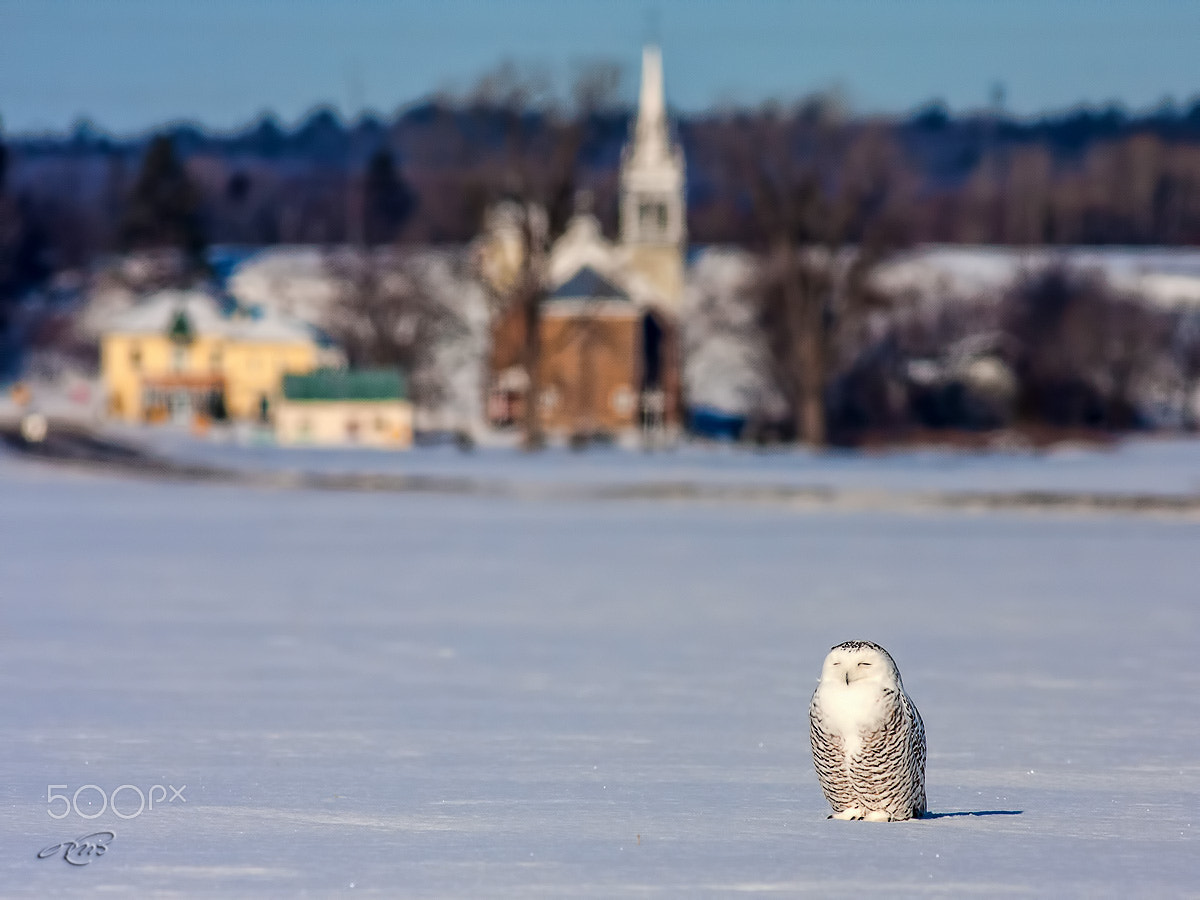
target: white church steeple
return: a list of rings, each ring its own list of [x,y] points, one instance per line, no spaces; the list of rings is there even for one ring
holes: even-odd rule
[[[642,71],[632,162],[643,166],[661,163],[669,159],[669,140],[665,113],[661,53],[658,47],[648,46],[643,49]]]
[[[682,255],[687,232],[684,199],[684,162],[681,150],[671,143],[666,115],[661,51],[657,46],[649,45],[643,48],[639,104],[632,142],[623,153],[620,177],[620,241],[632,254],[634,264],[660,286],[666,305],[676,305],[682,290]]]

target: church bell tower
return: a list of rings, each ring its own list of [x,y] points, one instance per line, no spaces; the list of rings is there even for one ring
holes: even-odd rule
[[[666,120],[661,52],[656,45],[643,48],[639,103],[633,139],[623,152],[620,175],[620,243],[628,254],[630,267],[651,282],[661,294],[665,312],[677,316],[682,296],[684,251],[686,244],[686,223],[684,199],[684,160],[680,147],[672,145]]]

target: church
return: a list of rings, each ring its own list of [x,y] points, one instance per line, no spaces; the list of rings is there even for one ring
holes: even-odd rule
[[[682,151],[671,139],[666,113],[660,48],[648,45],[643,51],[639,101],[633,133],[622,155],[619,180],[619,234],[616,243],[605,238],[596,217],[582,204],[549,254],[547,295],[541,307],[540,326],[539,416],[547,436],[557,439],[596,438],[662,440],[677,432],[681,423],[680,313],[683,295],[686,242],[685,173]],[[502,316],[493,328],[486,402],[488,423],[497,428],[519,426],[530,381],[521,364],[519,323],[511,316]]]

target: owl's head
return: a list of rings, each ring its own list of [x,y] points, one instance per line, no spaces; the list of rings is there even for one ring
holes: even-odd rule
[[[893,688],[899,687],[901,683],[899,671],[893,659],[883,647],[868,641],[847,641],[832,648],[824,662],[821,677],[821,683],[843,683],[848,686],[861,683]]]

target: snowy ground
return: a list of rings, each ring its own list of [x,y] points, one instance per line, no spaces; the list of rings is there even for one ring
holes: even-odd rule
[[[7,896],[75,893],[455,897],[686,897],[870,892],[892,896],[1200,896],[1199,523],[1127,517],[801,512],[750,506],[287,491],[135,481],[66,472],[0,454],[0,892]],[[930,732],[929,793],[934,819],[893,825],[828,821],[808,754],[806,706],[826,650],[845,638],[871,638],[891,649]],[[88,783],[110,792],[118,786],[185,785],[186,803],[162,804],[135,817],[50,818],[46,789],[69,793]],[[107,853],[84,868],[35,856],[43,847],[107,828],[116,833]],[[137,809],[129,790],[120,809]]]

